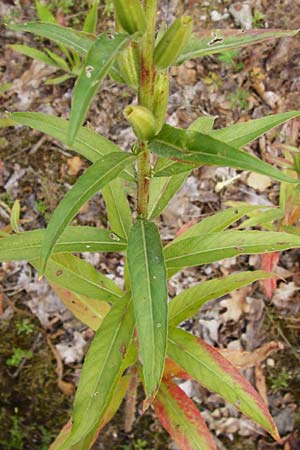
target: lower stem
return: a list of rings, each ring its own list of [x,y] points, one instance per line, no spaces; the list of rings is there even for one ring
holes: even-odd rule
[[[141,144],[141,151],[138,156],[137,164],[138,182],[137,205],[137,211],[139,216],[143,218],[147,218],[148,214],[149,193],[150,177],[150,153],[145,144]]]

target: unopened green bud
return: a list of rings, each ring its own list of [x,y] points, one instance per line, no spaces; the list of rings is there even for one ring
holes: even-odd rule
[[[165,121],[165,115],[167,107],[169,94],[169,76],[167,72],[157,72],[155,79],[154,85],[153,104],[153,113],[156,120],[157,132],[160,131]]]
[[[147,141],[151,139],[155,136],[156,132],[156,122],[154,117],[151,111],[146,108],[142,106],[129,105],[125,108],[124,113],[125,117],[131,125],[135,134],[139,140],[143,141]]]
[[[144,32],[146,28],[146,20],[144,11],[142,6],[139,0],[113,0],[117,20],[124,30],[131,34],[140,31]]]
[[[139,71],[140,73],[139,64],[139,53],[138,44],[135,42],[131,42],[119,55],[117,64],[122,78],[129,87],[137,88],[139,83]]]
[[[161,69],[165,69],[174,64],[177,58],[188,41],[191,35],[193,26],[192,18],[188,16],[183,16],[175,21],[167,31],[161,39],[155,49],[154,56],[154,62],[157,67]]]

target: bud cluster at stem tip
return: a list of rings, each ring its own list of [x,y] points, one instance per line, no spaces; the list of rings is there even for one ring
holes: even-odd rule
[[[173,23],[160,40],[157,45],[155,49],[154,56],[154,62],[156,66],[161,69],[165,69],[174,64],[176,60],[187,43],[191,35],[193,26],[192,18],[188,16],[184,16],[179,18]]]

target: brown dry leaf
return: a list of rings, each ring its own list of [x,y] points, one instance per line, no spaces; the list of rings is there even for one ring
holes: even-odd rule
[[[64,380],[59,379],[58,382],[58,386],[61,391],[67,396],[70,396],[74,394],[75,388],[74,384],[69,382],[65,382]]]
[[[249,306],[246,301],[246,297],[249,291],[249,287],[246,287],[230,294],[230,297],[221,301],[220,306],[226,308],[226,312],[222,315],[223,321],[234,321],[234,322],[238,321],[243,314],[249,312]]]
[[[264,192],[267,188],[271,186],[272,183],[271,178],[265,175],[259,174],[253,172],[248,176],[247,180],[247,184],[254,189],[259,191],[260,192]]]
[[[267,388],[266,384],[266,380],[261,364],[257,364],[255,367],[255,385],[257,390],[265,404],[268,405]]]
[[[272,341],[265,344],[261,347],[251,352],[238,350],[222,349],[220,350],[223,356],[239,369],[244,369],[252,367],[260,363],[266,359],[271,353],[275,351],[282,350],[284,347],[281,342]]]
[[[273,304],[280,308],[286,308],[291,300],[295,292],[299,290],[300,288],[296,286],[294,282],[291,282],[287,283],[280,283],[280,284],[279,288],[277,288],[273,296],[272,300]]]
[[[67,161],[68,167],[68,174],[71,176],[77,176],[83,166],[83,162],[79,156],[75,156],[71,158],[70,157]]]

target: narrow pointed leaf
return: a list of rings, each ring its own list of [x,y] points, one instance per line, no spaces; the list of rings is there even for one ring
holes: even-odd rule
[[[216,139],[209,135],[193,131],[180,129],[165,125],[162,130],[149,144],[150,150],[161,156],[180,161],[186,163],[223,166],[232,167],[244,170],[249,170],[269,176],[277,180],[293,183],[297,183],[299,181],[292,178],[268,164],[251,155],[232,146]]]
[[[55,18],[47,6],[43,4],[38,0],[35,0],[35,5],[38,16],[40,21],[50,23],[57,23]]]
[[[98,18],[98,12],[99,0],[93,0],[92,6],[90,8],[85,19],[83,27],[83,31],[85,32],[92,33],[96,33],[97,24]]]
[[[153,219],[158,216],[162,212],[179,189],[181,188],[187,177],[187,173],[177,175],[165,178],[153,178],[150,183],[149,206],[148,205],[149,213],[149,219]]]
[[[124,182],[120,179],[117,178],[103,188],[102,193],[106,206],[108,218],[112,231],[126,240],[128,240],[129,233],[132,223],[131,212],[128,200],[124,188],[125,190]]]
[[[42,113],[28,113],[13,113],[10,116],[16,123],[30,127],[48,135],[68,146],[68,135],[69,121],[64,119]],[[95,162],[109,153],[121,151],[119,147],[109,140],[105,138],[89,128],[81,127],[75,139],[70,148],[90,161]],[[131,170],[124,169],[122,175],[133,181],[135,180]]]
[[[16,44],[8,46],[11,48],[15,51],[29,57],[39,61],[44,62],[44,63],[52,66],[59,67],[58,63],[51,58],[45,53],[35,48],[24,45],[23,45]]]
[[[20,219],[20,213],[21,209],[20,202],[18,199],[14,202],[11,212],[10,225],[12,229],[15,233],[18,233],[19,231]]]
[[[45,22],[28,22],[30,23],[16,24],[10,24],[9,28],[16,31],[29,32],[34,34],[48,39],[65,46],[70,49],[77,51],[81,54],[86,55],[93,44],[95,40],[95,36],[87,33],[77,31],[71,28],[64,27],[59,25]]]
[[[292,119],[300,116],[300,111],[291,111],[283,113],[272,115],[249,121],[235,124],[221,129],[212,131],[210,135],[215,138],[227,143],[237,148],[241,147],[251,142],[272,129]]]
[[[205,134],[205,133],[209,133],[212,131],[216,117],[217,116],[208,116],[204,115],[197,118],[188,128],[191,131],[201,132]]]
[[[164,380],[161,385],[154,403],[154,408],[157,415],[164,428],[167,430],[173,440],[181,450],[216,450],[215,443],[198,409],[192,400],[171,380]]]
[[[113,397],[114,390],[122,375],[124,369],[123,362],[133,334],[134,326],[134,315],[131,301],[125,298],[114,305],[104,319],[93,340],[85,360],[75,398],[72,419],[73,424],[71,434],[63,444],[58,447],[58,450],[69,450],[69,448],[79,443],[92,432],[103,418]]]
[[[73,95],[71,112],[70,117],[69,140],[72,144],[85,118],[91,103],[98,90],[103,78],[107,75],[119,52],[130,38],[128,34],[117,34],[112,38],[106,33],[102,33],[96,40],[90,48],[80,75],[76,83]]]
[[[193,36],[190,41],[183,50],[182,54],[178,57],[177,64],[181,64],[185,61],[189,59],[201,57],[213,54],[220,53],[224,51],[242,47],[262,42],[266,40],[283,37],[294,36],[298,34],[298,30],[258,29],[246,31],[240,30],[206,30]]]
[[[222,356],[218,350],[212,347],[200,339],[182,330],[174,328],[170,328],[169,332],[168,349],[168,356],[178,364],[202,385],[211,391],[218,394],[269,432],[276,440],[280,440],[276,426],[268,410],[266,405],[252,386],[238,371],[231,363]]]
[[[95,331],[99,328],[104,318],[110,310],[110,305],[106,302],[101,301],[76,293],[73,291],[57,285],[49,279],[46,274],[46,278],[49,284],[55,293],[61,300],[68,309],[72,312],[75,317],[90,328]]]
[[[52,253],[97,252],[116,252],[126,250],[127,244],[125,241],[113,233],[106,230],[92,227],[75,226],[77,227],[67,227],[57,242]],[[39,229],[20,233],[6,237],[0,239],[0,261],[32,260],[40,257],[41,248],[45,237],[46,230]]]
[[[45,81],[45,85],[57,85],[62,83],[68,80],[69,79],[74,78],[74,75],[72,74],[67,74],[69,73],[62,75],[57,77],[49,78]]]
[[[122,290],[111,280],[96,270],[95,268],[85,261],[71,254],[63,254],[52,255],[47,265],[47,269],[45,273],[46,279],[57,285],[71,290],[76,293],[95,299],[112,303],[118,301],[124,294]],[[30,261],[35,267],[39,269],[39,260]]]
[[[249,213],[249,219],[245,220],[239,227],[240,229],[244,229],[250,227],[254,227],[267,225],[271,223],[272,225],[277,220],[284,218],[285,214],[284,210],[280,208],[276,207],[273,207],[266,210],[263,210],[266,208],[259,208],[262,210],[255,212],[257,213],[253,214]]]
[[[258,254],[289,249],[291,248],[300,247],[300,241],[299,237],[279,232],[245,231],[227,231],[223,232],[203,234],[195,237],[184,239],[165,249],[164,254],[169,276],[186,267],[201,265],[244,254]]]
[[[66,61],[61,57],[54,52],[48,49],[46,49],[46,51],[48,55],[57,65],[59,67],[63,70],[67,72],[70,72],[71,70],[68,65]]]
[[[260,208],[260,206],[248,205],[243,205],[230,208],[223,210],[203,219],[199,222],[189,228],[177,237],[167,246],[170,247],[181,240],[195,236],[196,237],[200,234],[205,233],[218,232],[222,231],[226,229],[231,225],[249,213],[256,211]]]
[[[262,271],[255,271],[251,272],[243,272],[230,275],[224,278],[205,281],[191,288],[184,291],[169,302],[169,323],[171,326],[175,326],[190,317],[194,316],[207,301],[218,298],[244,286],[246,286],[258,280],[263,280],[272,278],[273,274]]]
[[[99,160],[86,170],[86,171],[71,188],[56,208],[51,218],[47,228],[41,254],[41,271],[44,272],[47,261],[55,244],[62,233],[84,203],[90,199],[94,194],[119,175],[120,172],[131,162],[135,159],[135,156],[121,152],[116,153],[112,153]]]
[[[127,256],[133,300],[144,376],[145,388],[147,397],[153,397],[158,389],[164,367],[166,349],[167,329],[167,302],[168,298],[166,280],[166,272],[159,233],[155,224],[146,220],[138,220],[133,226],[129,238]]]

